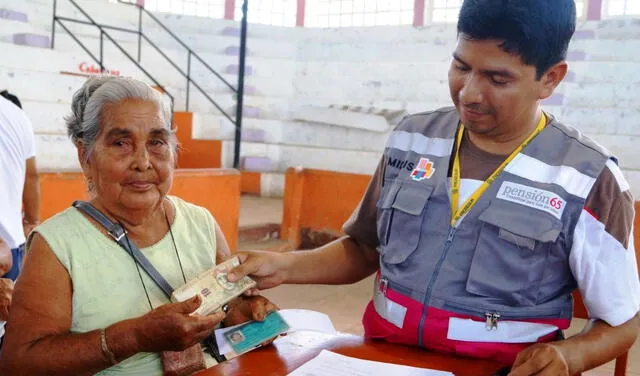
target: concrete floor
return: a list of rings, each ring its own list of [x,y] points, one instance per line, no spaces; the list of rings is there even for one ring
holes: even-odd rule
[[[372,294],[372,277],[352,285],[338,286],[310,285],[283,285],[262,293],[283,309],[288,308],[301,308],[319,311],[329,315],[338,331],[362,335],[361,315]],[[277,223],[282,214],[282,200],[243,196],[241,202],[241,215],[240,222],[246,225],[253,225],[263,223]],[[640,376],[640,341],[631,348],[627,376]],[[276,249],[284,243],[276,239],[265,242],[240,243],[240,250],[257,249]],[[587,376],[596,376],[613,375],[613,361],[597,369],[583,374]],[[568,336],[578,333],[584,325],[585,321],[580,319],[574,319],[571,327],[567,332]]]

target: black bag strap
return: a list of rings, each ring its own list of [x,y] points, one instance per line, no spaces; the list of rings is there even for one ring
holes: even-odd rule
[[[125,236],[126,230],[118,223],[114,223],[101,212],[88,202],[82,201],[75,201],[72,206],[81,211],[89,216],[104,227],[112,238],[124,249],[147,274],[161,289],[170,300],[173,288],[139,249],[134,243],[127,241]]]
[[[88,215],[105,228],[111,237],[120,245],[163,291],[167,297],[171,300],[171,295],[174,289],[171,286],[137,247],[134,243],[127,241],[125,236],[126,230],[119,224],[113,222],[109,219],[100,211],[88,202],[78,200],[73,202],[72,206],[77,209]],[[226,357],[222,354],[220,354],[214,331],[211,335],[206,338],[203,342],[211,354],[218,363],[225,361]]]

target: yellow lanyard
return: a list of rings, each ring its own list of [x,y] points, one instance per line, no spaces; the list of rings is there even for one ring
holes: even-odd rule
[[[546,117],[543,112],[536,128],[501,164],[465,202],[462,207],[458,208],[461,180],[461,171],[459,153],[464,130],[464,125],[460,124],[456,139],[456,150],[454,156],[454,161],[452,169],[451,206],[452,217],[451,220],[451,226],[455,226],[462,217],[467,214],[492,183],[502,172],[509,163],[543,130],[546,124]]]

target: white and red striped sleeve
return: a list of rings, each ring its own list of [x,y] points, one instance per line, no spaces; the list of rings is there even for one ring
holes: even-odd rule
[[[640,309],[640,283],[633,237],[634,201],[628,184],[616,163],[610,160],[590,191],[574,232],[573,243],[569,259],[570,267],[578,285],[587,309],[591,318],[602,320],[613,326],[621,325],[635,316]]]

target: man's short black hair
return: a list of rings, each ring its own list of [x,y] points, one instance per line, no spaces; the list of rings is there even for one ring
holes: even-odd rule
[[[569,43],[576,26],[576,10],[574,0],[464,0],[460,12],[457,26],[458,34],[462,34],[474,40],[485,40],[492,39],[504,41],[500,47],[506,52],[520,56],[524,64],[535,66],[538,80],[551,67],[566,58]]]

